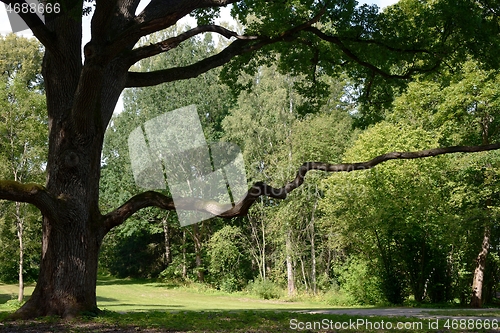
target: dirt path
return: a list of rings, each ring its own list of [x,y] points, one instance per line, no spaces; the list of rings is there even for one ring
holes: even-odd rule
[[[439,319],[456,318],[479,319],[489,319],[491,320],[496,319],[500,324],[500,309],[463,309],[469,314],[457,316],[455,315],[446,315],[445,312],[456,313],[461,310],[455,309],[441,309],[419,308],[393,307],[395,308],[391,308],[345,309],[313,310],[311,311],[302,311],[313,314],[341,314],[364,317],[375,316],[400,317],[411,317],[425,319]],[[468,313],[477,312],[481,315],[475,316]],[[491,316],[484,314],[491,312]],[[439,315],[435,313],[439,311]]]

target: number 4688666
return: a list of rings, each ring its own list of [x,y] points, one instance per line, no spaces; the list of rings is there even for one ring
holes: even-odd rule
[[[62,10],[59,3],[45,3],[47,4],[41,3],[24,3],[20,4],[16,2],[14,5],[10,4],[6,6],[6,10],[9,14],[12,13],[20,14],[21,13],[31,13],[42,14],[49,13],[47,14],[54,13],[58,13]]]
[[[489,320],[491,319],[447,319],[444,325],[444,328],[449,329],[454,329],[452,330],[461,329],[473,330],[482,329],[495,329],[495,330],[499,328],[499,324],[497,319]]]

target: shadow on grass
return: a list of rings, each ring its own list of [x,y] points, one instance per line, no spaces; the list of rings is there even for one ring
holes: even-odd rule
[[[112,302],[119,301],[118,299],[114,298],[98,296],[96,298],[98,303],[99,302]]]
[[[10,294],[0,294],[0,304],[3,304],[12,299],[12,295]]]
[[[109,276],[99,276],[97,282],[97,286],[116,285],[123,285],[140,284],[144,284],[149,283],[152,281],[150,280],[144,279],[122,278],[117,278]]]
[[[121,303],[117,304],[108,304],[101,307],[108,309],[108,308],[126,306],[135,307],[139,309],[137,310],[131,310],[126,312],[137,312],[152,311],[154,312],[159,310],[149,309],[147,308],[158,308],[163,309],[168,312],[171,308],[183,308],[186,306],[180,305],[174,305],[158,304],[154,304],[140,305],[132,303]]]
[[[99,276],[97,282],[97,286],[121,285],[131,285],[138,284],[156,287],[160,287],[170,289],[178,288],[181,284],[174,282],[170,283],[162,281],[156,281],[149,279],[124,278],[118,278],[110,276]]]

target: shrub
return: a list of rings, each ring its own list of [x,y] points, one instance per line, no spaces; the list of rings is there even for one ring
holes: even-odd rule
[[[345,300],[353,304],[349,305],[368,305],[381,304],[386,302],[381,289],[381,282],[378,276],[370,272],[370,267],[367,261],[357,258],[350,258],[341,265],[336,265],[335,269],[340,286],[340,290],[345,296]]]
[[[250,293],[258,296],[264,299],[277,299],[281,297],[283,293],[280,287],[275,283],[269,280],[263,280],[260,278],[258,278],[248,284],[247,288]]]

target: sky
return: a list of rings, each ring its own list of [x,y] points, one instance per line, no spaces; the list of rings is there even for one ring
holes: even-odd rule
[[[4,35],[12,31],[8,19],[7,13],[5,9],[5,5],[0,3],[0,34]],[[363,3],[370,3],[377,4],[381,8],[383,8],[394,3],[399,0],[358,0],[360,4]],[[149,2],[148,0],[143,0],[139,6],[138,11],[142,10]],[[25,36],[32,36],[31,32],[28,29],[18,34]],[[89,21],[89,17],[88,19],[85,21]]]
[[[12,31],[9,22],[6,10],[4,5],[0,3],[0,34],[4,35],[9,33]],[[378,5],[380,8],[384,8],[388,6],[397,2],[399,0],[358,0],[359,4],[363,4],[365,3]],[[84,46],[90,39],[90,17],[84,17],[84,21],[83,44]],[[230,21],[229,16],[229,9],[225,8],[222,12],[222,16],[221,20]],[[33,36],[30,30],[25,30],[16,34],[27,37],[31,37]],[[137,11],[140,12],[151,0],[142,0]],[[121,97],[115,109],[115,112],[120,112],[123,108],[123,102]],[[191,18],[181,20],[185,23],[195,24],[195,21]]]

